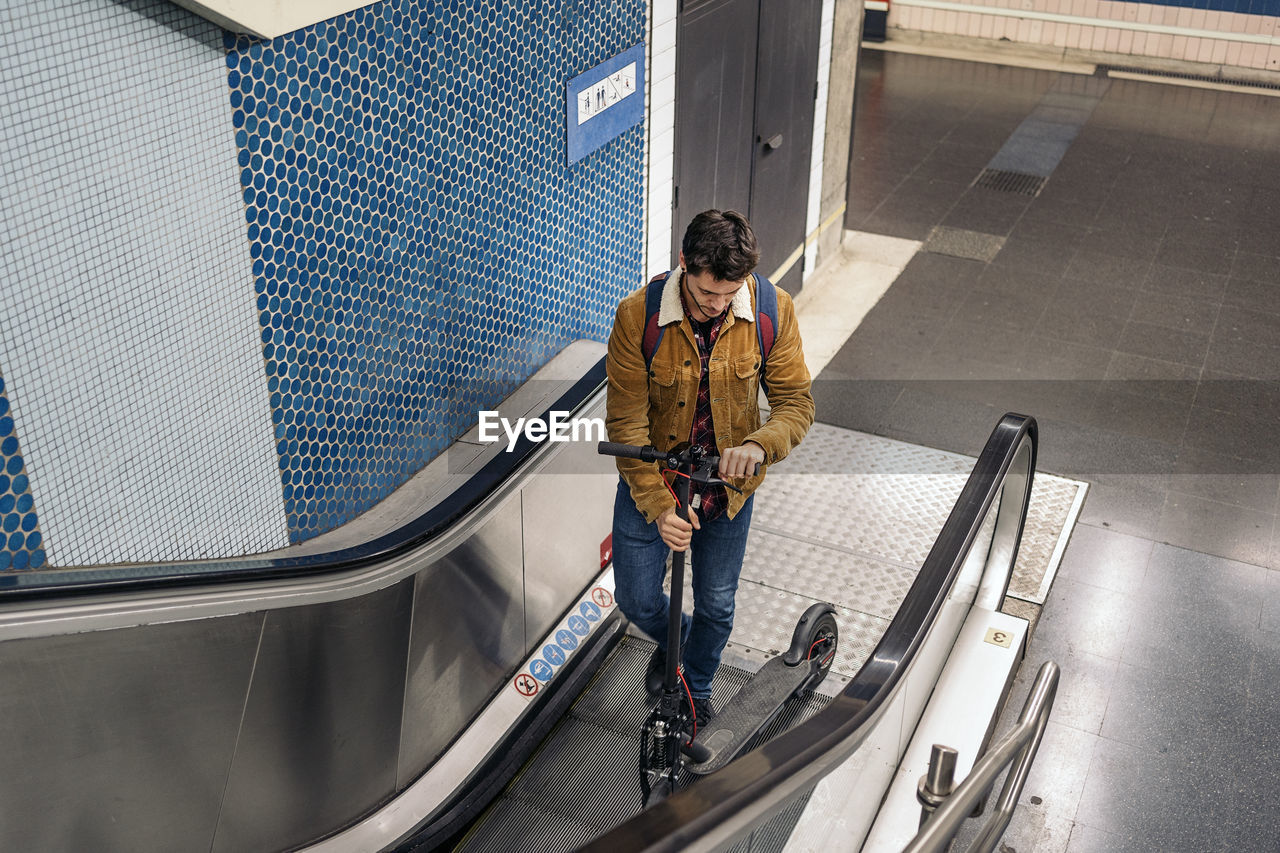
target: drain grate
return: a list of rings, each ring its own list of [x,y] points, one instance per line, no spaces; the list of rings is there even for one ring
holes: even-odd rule
[[[1099,74],[1116,72],[1141,75],[1148,77],[1157,77],[1179,79],[1222,84],[1252,88],[1280,91],[1280,82],[1266,82],[1241,78],[1234,78],[1215,75],[1176,72],[1145,68],[1134,66],[1106,65],[1098,65],[1097,70]]]
[[[1034,197],[1039,194],[1048,178],[1042,176],[1011,171],[987,168],[982,171],[975,181],[973,185],[996,191],[1014,193]]]

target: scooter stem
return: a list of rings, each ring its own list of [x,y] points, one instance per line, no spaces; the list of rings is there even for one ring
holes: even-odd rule
[[[664,691],[666,695],[678,694],[678,668],[681,654],[682,604],[686,551],[673,551],[672,558],[670,602],[667,637],[666,671],[664,678]],[[681,475],[676,477],[675,489],[678,503],[677,516],[687,522],[689,518],[690,486],[693,465],[691,460],[685,460],[678,470]]]

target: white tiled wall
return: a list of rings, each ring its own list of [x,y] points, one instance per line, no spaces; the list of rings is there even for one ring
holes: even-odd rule
[[[61,4],[28,5],[5,12],[6,50],[0,52],[0,134],[6,151],[0,221],[7,242],[0,260],[0,358],[52,566],[230,556],[288,545],[244,217],[220,30],[169,4],[138,7],[68,1]]]
[[[1219,64],[1243,68],[1280,70],[1280,17],[1112,0],[955,0],[955,5],[972,6],[973,12],[911,5],[910,0],[891,2],[888,25],[892,28],[960,35],[1094,51]],[[1077,21],[1036,20],[1018,16],[1018,12],[1043,13],[1081,19]],[[1109,22],[1143,26],[1137,29],[1119,27]],[[1231,34],[1238,38],[1213,36]]]
[[[650,9],[651,36],[649,41],[648,84],[649,92],[647,122],[648,144],[646,150],[647,200],[646,269],[650,277],[671,267],[672,221],[672,192],[674,167],[676,22],[677,0],[653,0]]]

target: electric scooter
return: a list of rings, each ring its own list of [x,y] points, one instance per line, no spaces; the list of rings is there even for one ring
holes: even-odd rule
[[[834,605],[820,601],[808,608],[797,623],[788,652],[770,659],[704,728],[692,716],[692,702],[683,702],[682,680],[678,668],[680,655],[667,653],[662,696],[648,718],[641,735],[640,776],[643,806],[647,806],[651,795],[662,798],[679,790],[688,775],[705,776],[728,764],[792,697],[807,694],[821,682],[831,667],[839,638]],[[600,441],[598,453],[655,462],[676,474],[675,490],[679,517],[688,522],[691,484],[720,485],[741,492],[738,488],[717,477],[720,457],[706,454],[696,446],[683,444],[664,453],[653,448]],[[666,649],[680,649],[685,551],[672,553],[670,605]]]

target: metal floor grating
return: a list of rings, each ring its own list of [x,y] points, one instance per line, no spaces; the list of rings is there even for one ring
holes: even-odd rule
[[[987,168],[983,170],[975,180],[973,185],[981,188],[1033,197],[1038,196],[1047,181],[1047,177],[998,169]]]
[[[643,674],[654,645],[646,640],[627,636],[609,656],[597,676],[542,746],[456,849],[460,851],[543,851],[557,853],[581,846],[641,811],[637,769],[640,729],[649,711],[644,702]],[[733,848],[741,853],[780,851],[803,807],[802,799]],[[817,694],[791,703],[758,737],[767,739],[819,712],[830,700]],[[720,707],[751,677],[747,671],[723,665],[713,684],[713,701]]]

